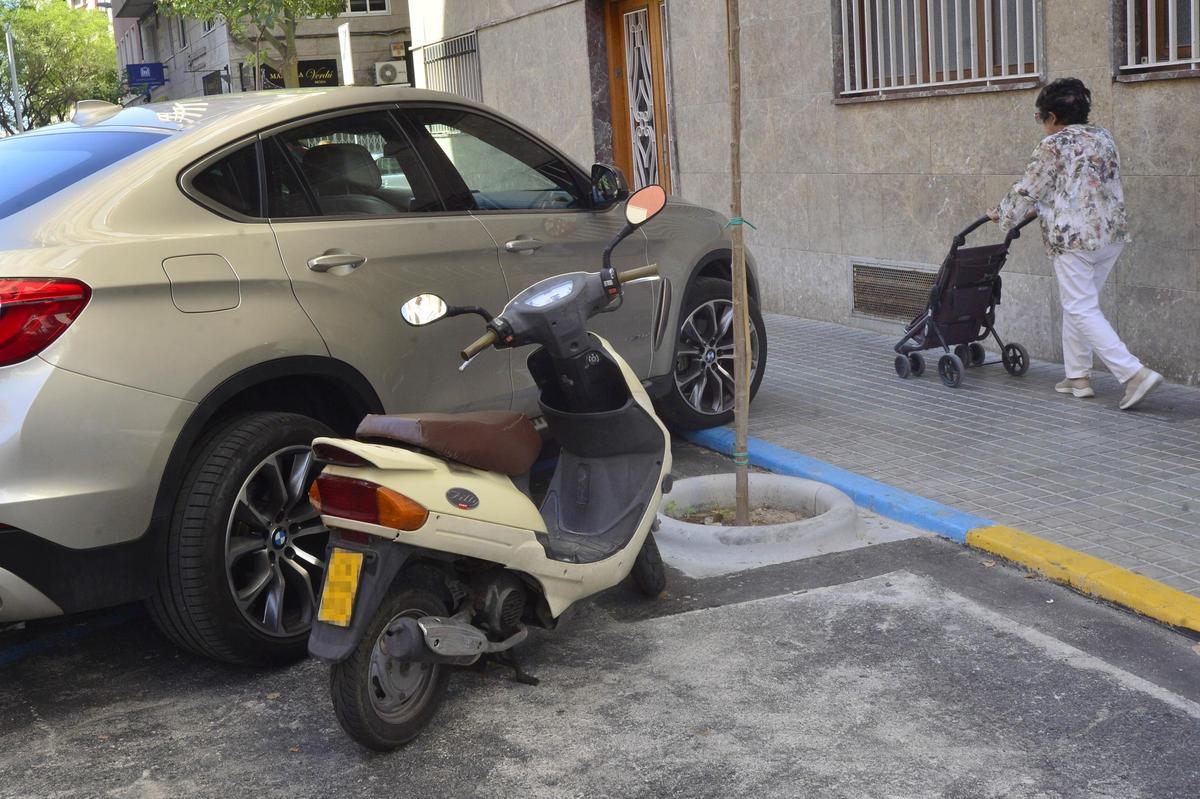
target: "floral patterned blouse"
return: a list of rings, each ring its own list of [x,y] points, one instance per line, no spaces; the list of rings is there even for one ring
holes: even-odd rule
[[[1047,250],[1052,257],[1066,251],[1094,251],[1115,242],[1129,242],[1127,220],[1120,177],[1120,159],[1113,136],[1105,128],[1083,124],[1074,124],[1044,138],[1035,150],[1023,178],[1014,185],[997,208],[1002,229],[1009,230],[1036,211],[1040,219]]]

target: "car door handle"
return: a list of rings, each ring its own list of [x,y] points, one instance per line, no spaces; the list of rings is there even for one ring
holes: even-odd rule
[[[321,255],[311,258],[307,263],[309,269],[315,272],[327,272],[340,267],[344,268],[342,275],[365,264],[367,260],[365,257],[341,251],[329,251]]]
[[[505,243],[505,250],[511,253],[533,252],[539,249],[543,246],[543,242],[530,238],[519,238]]]

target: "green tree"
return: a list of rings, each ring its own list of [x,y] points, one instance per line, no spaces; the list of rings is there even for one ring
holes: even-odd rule
[[[347,10],[345,0],[159,0],[159,7],[184,17],[206,21],[225,20],[231,37],[241,48],[252,54],[259,63],[265,63],[283,76],[286,86],[292,89],[299,86],[298,61],[296,35],[298,23],[305,18],[332,17]]]
[[[0,4],[0,29],[11,24],[14,41],[14,58],[23,101],[24,119],[27,128],[40,127],[63,119],[75,101],[86,99],[117,100],[120,95],[115,43],[106,14],[71,8],[61,0],[21,0]],[[10,134],[16,132],[12,87],[10,83],[6,51],[0,41],[0,128]]]

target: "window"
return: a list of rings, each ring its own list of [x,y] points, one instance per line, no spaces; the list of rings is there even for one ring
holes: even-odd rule
[[[222,207],[248,217],[261,217],[257,147],[253,144],[249,144],[206,168],[191,180],[192,189]]]
[[[476,35],[474,33],[426,46],[422,50],[424,68],[425,88],[456,94],[478,102],[483,101],[481,76]]]
[[[1200,70],[1200,0],[1116,0],[1114,32],[1118,39],[1122,73],[1168,72]]]
[[[202,24],[202,31],[206,34],[210,32],[215,28],[216,24],[214,20],[205,20]]]
[[[346,0],[346,14],[385,14],[390,12],[389,4],[389,0]]]
[[[497,121],[471,112],[455,109],[429,109],[411,112],[413,117],[438,146],[435,154],[451,169],[441,169],[442,174],[451,176],[455,183],[444,191],[450,210],[485,210],[578,209],[587,205],[566,163],[534,141]]]
[[[839,72],[837,90],[842,99],[978,85],[1027,84],[1040,76],[1040,9],[1036,0],[840,0],[840,15],[835,15],[835,71]]]
[[[24,135],[0,139],[0,173],[5,177],[0,183],[0,219],[26,209],[59,191],[168,137],[159,133],[85,130],[71,133]]]
[[[285,185],[288,173],[302,177],[315,199],[321,214],[333,216],[374,216],[416,212],[440,211],[444,208],[410,143],[385,112],[373,112],[326,120],[280,133],[276,138],[290,165],[285,171],[279,158],[268,164],[269,187]],[[269,188],[270,192],[279,194],[279,202],[272,206],[272,216],[281,217],[307,215],[311,211],[301,206],[299,193],[294,188]]]

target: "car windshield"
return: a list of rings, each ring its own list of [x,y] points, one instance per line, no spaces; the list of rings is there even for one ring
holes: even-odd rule
[[[94,131],[0,138],[0,193],[0,220],[42,201],[61,190],[165,138],[167,134],[136,131]]]

